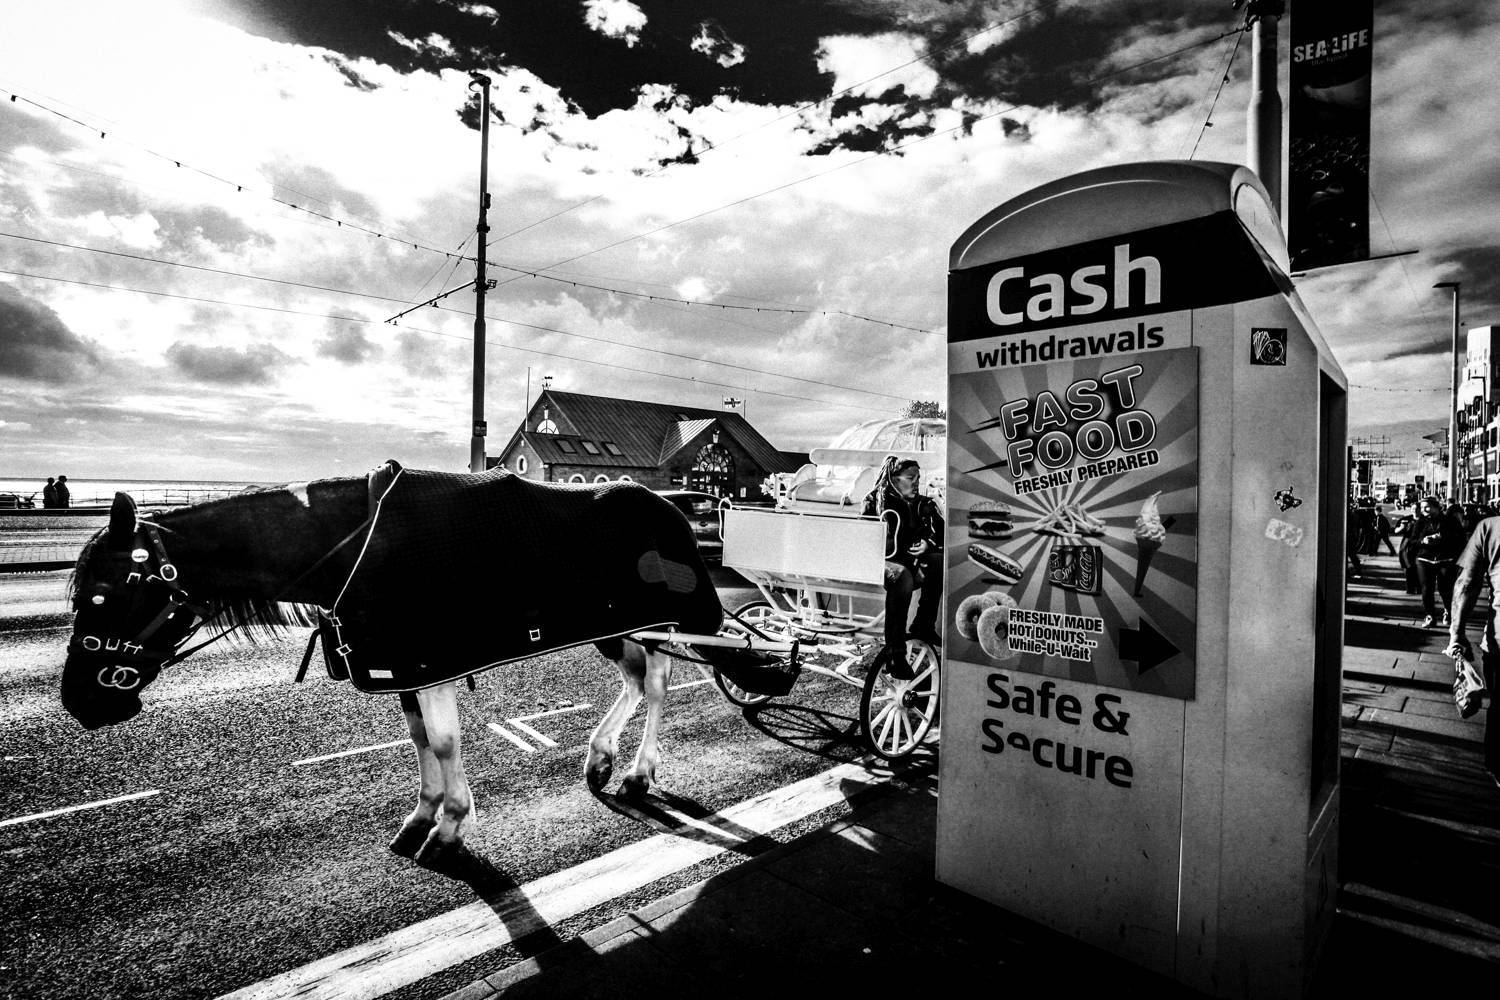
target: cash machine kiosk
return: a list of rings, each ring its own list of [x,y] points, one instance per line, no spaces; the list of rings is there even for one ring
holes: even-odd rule
[[[1263,186],[1245,167],[1201,162],[1155,162],[1108,167],[1065,178],[1006,201],[971,225],[951,248],[949,289],[948,586],[936,867],[939,880],[1215,996],[1294,996],[1306,991],[1335,910],[1345,506],[1346,379],[1288,280],[1286,250]]]

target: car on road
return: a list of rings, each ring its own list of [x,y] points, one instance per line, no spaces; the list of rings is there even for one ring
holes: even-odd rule
[[[722,558],[723,544],[720,532],[721,519],[719,509],[720,498],[708,493],[686,490],[656,490],[657,494],[668,500],[682,512],[691,526],[700,554],[706,563],[720,563]]]

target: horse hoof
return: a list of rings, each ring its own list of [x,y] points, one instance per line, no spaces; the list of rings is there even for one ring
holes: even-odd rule
[[[602,756],[596,757],[591,755],[586,765],[585,774],[587,785],[593,793],[600,793],[611,779],[613,771],[613,761]]]
[[[430,832],[435,824],[416,824],[408,822],[404,824],[388,845],[390,850],[400,856],[411,859],[416,857],[426,840]]]
[[[463,842],[459,840],[447,841],[429,837],[415,853],[414,858],[417,864],[429,868],[440,868],[458,861],[464,857],[466,852]]]
[[[630,775],[622,781],[620,792],[623,797],[634,800],[644,798],[651,784],[649,777],[640,775]]]

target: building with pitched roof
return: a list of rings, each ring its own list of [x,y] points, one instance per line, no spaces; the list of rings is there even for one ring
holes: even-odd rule
[[[559,391],[545,388],[510,439],[490,464],[537,481],[587,483],[632,480],[654,489],[684,488],[750,501],[763,500],[761,484],[771,474],[795,471],[808,460],[808,455],[777,450],[738,411],[724,411]]]

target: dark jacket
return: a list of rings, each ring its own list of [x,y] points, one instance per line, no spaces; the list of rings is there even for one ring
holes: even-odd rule
[[[944,523],[942,514],[936,502],[930,497],[915,493],[910,499],[903,498],[892,486],[884,489],[883,509],[899,514],[899,524],[891,524],[892,518],[887,517],[886,551],[891,553],[893,543],[895,550],[890,560],[910,566],[916,561],[908,550],[920,540],[927,540],[930,551],[940,551],[943,543]],[[862,512],[868,516],[877,514],[877,489],[866,495]]]
[[[1430,561],[1456,561],[1467,541],[1467,532],[1453,516],[1444,514],[1434,518],[1424,514],[1410,529],[1415,559]]]

